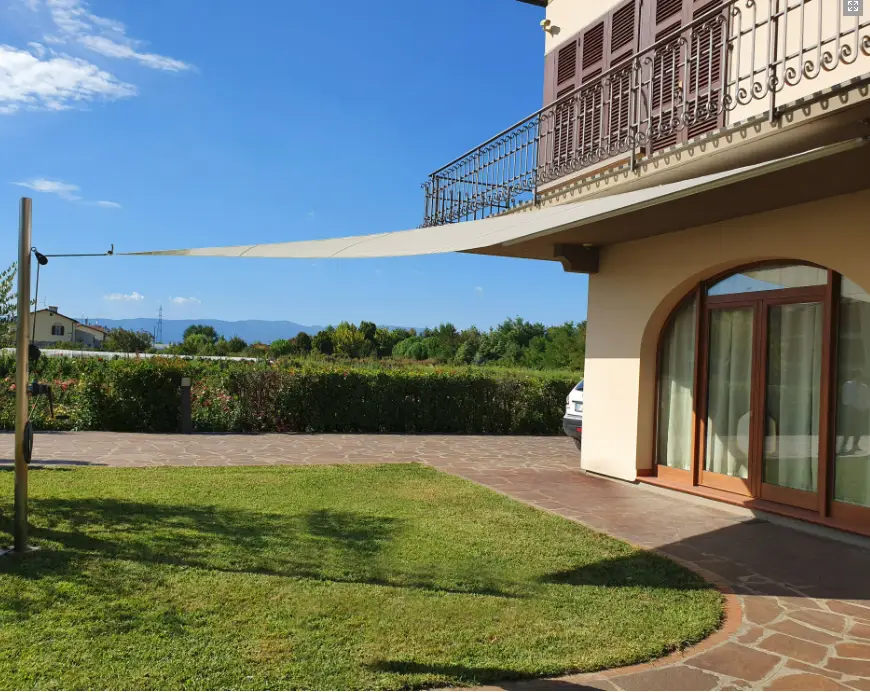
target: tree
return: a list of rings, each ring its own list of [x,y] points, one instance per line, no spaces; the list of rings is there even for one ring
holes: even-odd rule
[[[297,350],[300,354],[308,354],[312,349],[312,338],[305,332],[299,332],[294,339]]]
[[[431,344],[431,337],[410,336],[397,344],[393,350],[393,357],[398,358],[421,361],[429,359],[431,356],[427,347]]]
[[[330,326],[325,329],[318,332],[312,339],[312,348],[322,354],[327,355],[332,355],[334,351],[334,338],[335,328]]]
[[[362,321],[359,326],[359,330],[362,334],[364,339],[369,342],[374,342],[376,334],[377,328],[375,323],[366,321]]]
[[[14,290],[14,286],[16,274],[16,264],[13,263],[10,267],[0,273],[0,346],[4,346],[11,342],[13,332],[17,315],[17,294]]]
[[[380,358],[386,358],[391,356],[395,345],[407,337],[407,333],[402,330],[396,329],[390,330],[382,327],[376,329],[374,341],[375,345],[375,355]]]
[[[237,336],[233,336],[232,338],[227,341],[227,349],[230,354],[237,354],[243,352],[247,348],[248,344],[244,340]]]
[[[338,355],[349,358],[359,358],[367,354],[365,352],[366,340],[362,331],[354,325],[347,322],[341,322],[335,330],[333,338],[334,352]]]
[[[190,337],[198,334],[204,336],[211,344],[215,344],[218,340],[218,335],[214,327],[207,325],[196,324],[188,327],[183,334],[183,340],[185,341]]]
[[[269,351],[273,357],[279,357],[289,355],[295,352],[296,347],[292,340],[282,339],[276,339],[270,344]]]
[[[121,328],[115,328],[110,331],[104,340],[102,346],[102,350],[130,353],[139,353],[146,352],[152,346],[153,340],[153,335],[145,330],[134,331]]]
[[[186,337],[181,345],[181,350],[184,355],[210,355],[209,351],[213,348],[213,343],[204,333],[193,333]]]

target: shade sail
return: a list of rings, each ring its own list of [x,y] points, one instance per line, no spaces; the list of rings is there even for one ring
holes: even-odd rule
[[[245,245],[120,253],[124,255],[289,258],[369,258],[410,256],[456,252],[473,252],[544,236],[643,209],[787,168],[863,145],[867,140],[861,139],[828,146],[783,158],[673,183],[567,204],[442,226],[329,239]]]

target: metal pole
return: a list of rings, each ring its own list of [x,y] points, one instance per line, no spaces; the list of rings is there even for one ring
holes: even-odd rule
[[[31,270],[31,244],[32,230],[31,225],[32,203],[31,198],[22,198],[20,206],[20,219],[18,271],[18,292],[16,342],[15,446],[14,489],[14,551],[20,553],[28,551],[28,464],[25,454],[25,427],[28,421],[28,400],[27,396],[29,355],[29,338]]]

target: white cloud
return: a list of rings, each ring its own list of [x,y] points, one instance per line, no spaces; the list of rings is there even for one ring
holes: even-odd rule
[[[114,293],[103,296],[105,300],[114,301],[139,301],[144,300],[145,296],[135,291],[129,294]]]
[[[11,183],[38,192],[55,194],[63,199],[71,201],[77,201],[82,198],[76,193],[80,190],[78,186],[61,182],[44,179],[34,179],[29,181],[17,182]]]
[[[484,292],[484,288],[481,286],[476,286],[474,289],[475,293],[480,294],[481,294]]]
[[[29,181],[13,182],[12,184],[27,188],[34,191],[43,193],[54,194],[65,200],[80,203],[89,206],[96,206],[104,208],[121,208],[121,204],[111,201],[104,200],[94,201],[83,200],[79,193],[80,189],[77,185],[41,178],[37,178]]]
[[[57,53],[45,58],[44,51],[33,53],[6,45],[0,45],[0,113],[14,113],[22,109],[63,110],[97,99],[111,100],[133,96],[137,93],[135,86],[121,81],[111,74],[84,60]]]
[[[122,22],[112,19],[98,16],[90,12],[88,4],[85,0],[24,0],[29,7],[36,11],[45,8],[58,34],[45,36],[45,41],[51,43],[76,43],[96,53],[108,57],[135,61],[144,66],[154,69],[176,72],[192,69],[192,65],[176,59],[143,50],[147,43],[128,37],[126,27]]]
[[[195,297],[171,297],[170,302],[180,305],[187,304],[201,304],[201,300]]]

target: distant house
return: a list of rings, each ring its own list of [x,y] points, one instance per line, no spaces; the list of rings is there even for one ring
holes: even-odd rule
[[[109,331],[102,326],[84,324],[60,313],[55,305],[47,308],[31,313],[31,328],[33,332],[33,341],[39,346],[52,346],[76,343],[92,348],[100,348]]]

